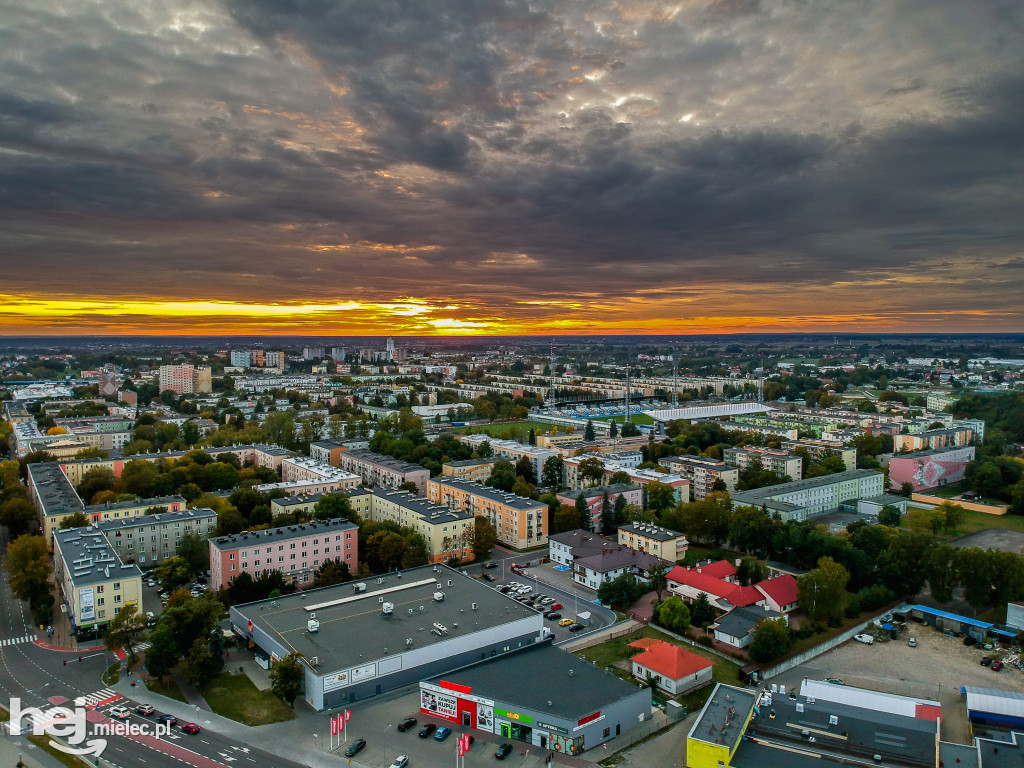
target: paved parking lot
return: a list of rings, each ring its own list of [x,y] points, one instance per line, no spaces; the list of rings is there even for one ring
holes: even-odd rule
[[[1000,652],[985,652],[976,646],[965,647],[961,638],[948,637],[930,627],[910,622],[899,640],[868,645],[850,641],[789,672],[774,678],[770,682],[797,685],[804,676],[819,679],[832,676],[840,678],[847,684],[895,694],[917,696],[939,701],[943,706],[942,739],[964,743],[969,742],[966,714],[959,692],[962,686],[988,687],[1024,693],[1024,672],[1009,666],[996,673],[979,663],[985,655],[1000,656]],[[917,648],[909,647],[906,640],[913,635],[917,642]]]

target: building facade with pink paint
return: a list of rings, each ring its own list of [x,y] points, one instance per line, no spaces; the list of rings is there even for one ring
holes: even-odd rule
[[[210,538],[209,542],[210,560],[210,589],[215,590],[227,585],[242,572],[255,578],[262,571],[277,570],[302,589],[311,586],[317,569],[327,560],[341,560],[354,575],[358,564],[358,526],[344,519],[338,518],[329,520]]]
[[[963,480],[967,463],[975,460],[975,446],[960,447],[928,450],[904,455],[894,455],[889,462],[890,485],[898,489],[905,483],[910,483],[915,492],[940,487]]]

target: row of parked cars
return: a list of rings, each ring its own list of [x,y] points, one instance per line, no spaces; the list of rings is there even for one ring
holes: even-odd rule
[[[533,586],[513,581],[503,585],[497,585],[495,589],[530,607],[542,612],[545,618],[551,621],[557,621],[559,626],[568,628],[570,632],[577,632],[583,630],[586,626],[568,618],[563,618],[559,611],[563,609],[563,605],[550,596],[543,594],[532,595]]]
[[[446,726],[438,728],[435,724],[427,722],[421,727],[418,733],[419,738],[428,738],[432,736],[436,741],[444,741],[451,735],[452,729]],[[503,761],[513,750],[513,744],[506,742],[498,747],[494,757]],[[396,727],[399,732],[405,732],[415,727],[418,721],[413,717],[406,717]],[[475,737],[469,735],[469,746],[471,747],[475,741]],[[349,757],[354,756],[362,746],[354,752],[345,754]]]

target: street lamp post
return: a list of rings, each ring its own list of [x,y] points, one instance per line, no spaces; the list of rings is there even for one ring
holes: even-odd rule
[[[384,729],[383,738],[384,764],[387,765],[387,755],[386,742],[387,734],[388,730],[393,726],[390,724]]]

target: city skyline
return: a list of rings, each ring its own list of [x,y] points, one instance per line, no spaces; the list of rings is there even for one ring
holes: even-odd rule
[[[1024,220],[1021,216],[1024,89],[1024,8],[1013,2],[714,2],[445,2],[309,3],[289,10],[269,0],[194,0],[146,5],[126,1],[53,7],[16,0],[0,21],[5,60],[0,66],[0,335],[574,335],[822,332],[929,333],[1016,332],[1024,325]]]

